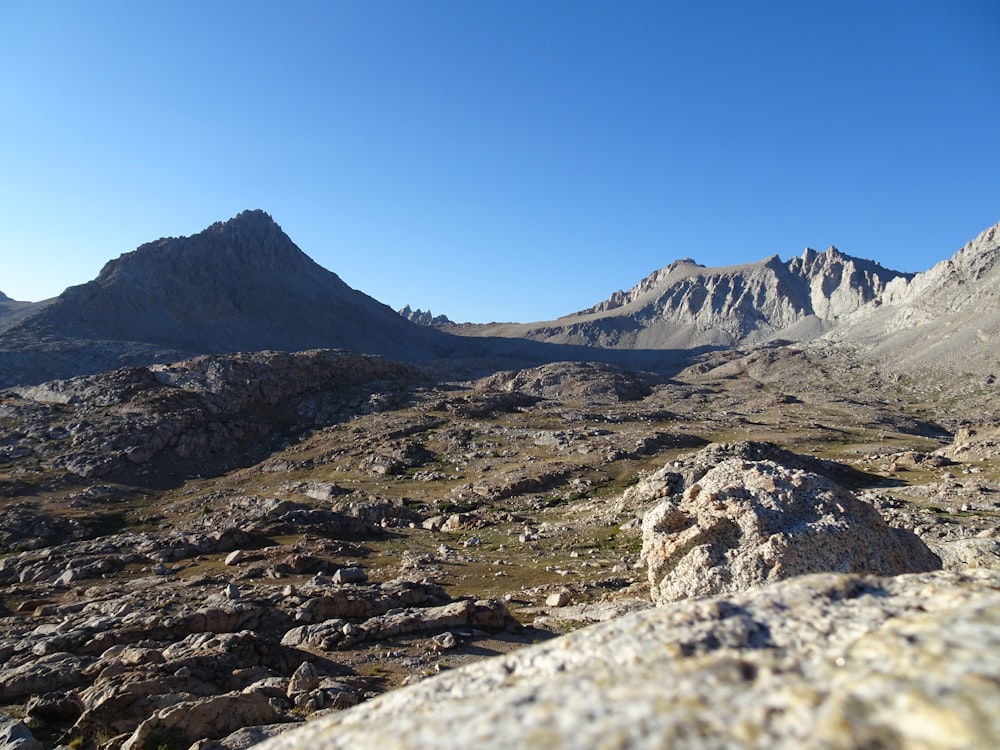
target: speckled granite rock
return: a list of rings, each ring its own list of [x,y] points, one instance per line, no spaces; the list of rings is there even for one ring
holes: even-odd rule
[[[938,543],[933,545],[934,552],[941,558],[944,569],[957,570],[973,567],[991,568],[1000,570],[1000,539],[992,538],[967,538]]]
[[[595,625],[545,643],[435,677],[337,714],[327,716],[258,746],[262,750],[302,750],[501,747],[560,748],[971,748],[1000,747],[1000,572],[973,569],[964,573],[938,572],[878,578],[844,574],[815,574],[728,596],[678,602]]]
[[[643,557],[647,563],[652,597],[656,603],[733,591],[813,572],[848,572],[891,575],[940,569],[941,562],[914,533],[889,527],[874,508],[823,476],[769,462],[728,459],[714,467],[680,496],[673,496],[647,513],[643,522]]]

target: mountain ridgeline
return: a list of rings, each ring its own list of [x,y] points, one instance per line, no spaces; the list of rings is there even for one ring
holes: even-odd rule
[[[686,257],[652,273],[628,291],[619,291],[597,305],[554,321],[529,327],[520,334],[537,340],[626,349],[691,348],[702,346],[730,346],[742,343],[757,343],[777,338],[799,340],[816,338],[836,326],[841,320],[881,296],[889,282],[913,277],[842,253],[832,247],[821,253],[808,249],[801,255],[784,262],[776,255],[756,263],[709,269]]]
[[[991,369],[993,347],[980,345],[1000,338],[1000,225],[989,228],[947,260],[920,274],[900,273],[830,248],[822,253],[809,249],[785,262],[776,255],[754,263],[709,269],[686,257],[657,270],[627,291],[618,291],[596,305],[552,321],[530,323],[454,324],[445,317],[406,307],[399,313],[350,286],[306,256],[266,213],[254,209],[191,236],[156,240],[107,263],[96,279],[40,303],[24,303],[0,296],[0,387],[94,373],[123,366],[175,361],[195,355],[267,350],[345,349],[415,363],[433,363],[455,374],[473,369],[506,369],[559,360],[599,360],[656,369],[672,368],[708,350],[781,341],[845,343],[870,351],[883,362],[951,367],[974,360]]]

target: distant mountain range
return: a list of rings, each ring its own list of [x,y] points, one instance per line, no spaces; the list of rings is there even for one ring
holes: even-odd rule
[[[644,349],[718,347],[757,343],[775,339],[809,340],[834,328],[841,319],[880,297],[889,282],[913,277],[842,253],[832,247],[821,254],[808,248],[803,255],[784,262],[776,255],[756,263],[709,269],[685,257],[647,276],[628,291],[618,291],[591,308],[544,323],[491,326],[482,330],[490,335],[521,337],[533,340],[619,349]]]
[[[744,265],[708,269],[689,259],[678,260],[590,308],[550,321],[520,324],[452,324],[447,318],[405,308],[399,313],[349,286],[305,255],[265,212],[249,210],[190,237],[160,239],[109,262],[94,281],[70,288],[54,299],[36,303],[17,302],[0,293],[0,386],[31,383],[133,365],[176,360],[194,355],[243,351],[341,348],[412,362],[483,362],[500,369],[555,359],[589,359],[649,364],[671,362],[704,350],[780,341],[825,341],[856,346],[890,362],[941,367],[957,367],[956,359],[994,368],[1000,333],[1000,225],[989,228],[950,258],[922,274],[903,274],[829,248],[824,252],[809,250],[784,262],[777,256]]]

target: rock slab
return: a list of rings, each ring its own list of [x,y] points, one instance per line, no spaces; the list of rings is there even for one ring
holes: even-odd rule
[[[1000,577],[997,571],[974,570],[963,573],[938,572],[882,578],[833,573],[803,576],[738,594],[677,602],[595,625],[548,642],[434,677],[340,713],[325,716],[258,746],[260,750],[334,750],[500,747],[539,748],[802,748],[983,748],[1000,746]]]

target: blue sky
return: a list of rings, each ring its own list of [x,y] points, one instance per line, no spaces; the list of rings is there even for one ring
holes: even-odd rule
[[[712,266],[746,262],[828,246],[902,270],[923,271],[1000,218],[1000,5],[992,0],[660,2],[442,2],[239,2],[175,0],[169,3],[0,0],[0,290],[16,299],[38,300],[94,278],[106,261],[160,236],[189,235],[248,208],[266,209],[305,252],[354,287],[397,309],[407,303],[461,320],[546,320],[593,304],[681,256]]]

